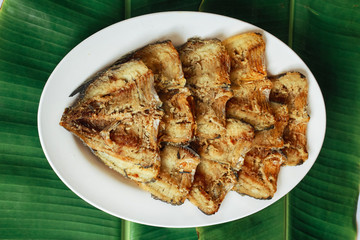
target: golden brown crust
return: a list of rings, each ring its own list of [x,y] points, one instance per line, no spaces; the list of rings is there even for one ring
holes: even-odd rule
[[[287,104],[289,113],[291,119],[296,119],[299,121],[308,121],[309,117],[307,111],[308,82],[305,76],[298,72],[287,72],[287,73],[276,76],[270,78],[273,84],[270,94],[270,100],[276,102]]]
[[[267,74],[266,72],[264,56],[265,52],[265,43],[261,34],[251,32],[249,33],[239,34],[224,40],[223,42],[231,60],[231,64],[230,79],[232,84],[231,88],[234,94],[233,98],[228,101],[227,106],[227,116],[230,117],[239,119],[251,124],[257,130],[262,130],[270,128],[274,125],[275,121],[272,111],[269,105],[268,94],[272,86],[272,82],[266,79]]]
[[[307,126],[308,121],[299,122],[293,119],[291,119],[286,127],[284,131],[284,136],[285,145],[282,150],[287,157],[286,164],[289,165],[298,165],[304,163],[308,159],[307,142],[306,134]]]
[[[195,129],[195,120],[192,112],[193,104],[193,98],[189,90],[185,88],[175,89],[169,90],[165,92],[159,92],[160,99],[163,103],[162,109],[164,110],[164,116],[161,121],[160,125],[159,134],[159,138],[161,142],[170,142],[176,144],[186,144],[192,140],[194,135]]]
[[[176,144],[185,144],[193,139],[195,128],[195,121],[191,110],[192,99],[191,93],[185,86],[186,81],[183,74],[181,62],[177,51],[169,40],[168,41],[160,42],[148,45],[138,50],[134,53],[133,58],[140,58],[155,75],[155,88],[159,95],[160,99],[163,103],[164,117],[160,124],[159,140],[163,142],[170,142]]]
[[[169,89],[175,88],[179,88],[184,87],[186,82],[183,72],[181,63],[178,52],[175,48],[170,40],[166,40],[168,41],[159,42],[148,45],[138,50],[134,53],[133,58],[137,59],[141,59],[149,69],[151,69],[155,77],[155,87],[157,91],[165,91]]]
[[[253,142],[253,146],[256,147],[271,149],[272,148],[282,148],[284,145],[283,135],[285,127],[288,125],[289,117],[287,106],[285,104],[281,104],[273,102],[271,102],[270,105],[273,111],[275,119],[274,127],[270,129],[266,129],[261,131],[258,131],[255,133],[255,137]]]
[[[65,109],[60,124],[79,138],[96,153],[102,160],[125,176],[138,181],[149,181],[157,176],[159,171],[160,163],[158,144],[158,128],[162,113],[158,108],[161,103],[154,89],[153,82],[153,76],[150,70],[140,61],[133,60],[122,64],[116,64],[105,71],[85,89],[83,97],[76,102],[74,106]],[[133,175],[127,174],[125,168],[129,170],[132,166],[137,171]]]
[[[183,65],[183,69],[188,86],[193,89],[202,88],[206,89],[224,87],[230,85],[229,73],[230,67],[230,59],[225,49],[220,40],[216,39],[205,40],[197,38],[192,38],[187,41],[179,50],[181,61]]]
[[[196,170],[194,181],[189,195],[189,200],[203,212],[209,215],[216,213],[218,210],[227,193],[231,190],[235,182],[235,176],[229,165],[205,159],[201,159],[201,161]]]
[[[227,117],[239,119],[246,122],[250,124],[257,130],[262,130],[270,128],[274,125],[275,121],[274,115],[269,103],[268,97],[268,93],[272,86],[272,82],[266,79],[265,80],[249,81],[242,81],[237,85],[232,85],[231,89],[232,89],[234,96],[227,102],[226,111]]]
[[[261,34],[252,32],[248,32],[250,33],[239,34],[226,39],[223,42],[230,57],[231,61],[231,70],[230,77],[233,84],[237,84],[241,81],[249,81],[263,79],[267,76],[265,65],[265,43]]]
[[[203,40],[196,38],[188,40],[179,50],[181,60],[185,76],[187,80],[187,85],[191,91],[194,97],[195,113],[195,117],[197,126],[195,136],[202,139],[215,138],[218,132],[225,131],[226,117],[225,108],[227,100],[231,98],[232,94],[229,88],[230,82],[229,78],[230,60],[224,47],[218,39]]]
[[[307,105],[308,85],[306,77],[300,73],[296,72],[288,72],[278,76],[272,77],[273,87],[270,94],[270,100],[281,103],[286,104],[289,111],[289,122],[284,131],[284,147],[282,150],[287,157],[285,164],[290,165],[298,165],[303,163],[308,158],[306,134],[307,124],[309,120],[309,116],[307,112]]]
[[[154,198],[176,205],[181,205],[186,200],[194,178],[196,168],[200,161],[200,159],[197,154],[188,148],[176,146],[166,145],[161,151],[161,167],[160,172],[155,181],[147,183],[139,183],[139,186],[143,189],[150,192]]]
[[[215,138],[211,139],[205,139],[194,142],[195,149],[202,158],[210,159],[216,161],[229,164],[233,169],[240,170],[244,158],[246,153],[250,150],[252,142],[254,138],[254,130],[251,125],[245,123],[235,119],[227,119],[226,130],[223,134],[219,133]]]
[[[230,67],[230,59],[225,49],[220,40],[216,39],[205,40],[199,39],[189,39],[180,49],[180,58],[182,62],[185,76],[187,80],[187,85],[194,95],[195,111],[195,117],[197,128],[195,133],[196,139],[192,144],[201,156],[201,161],[196,171],[194,182],[188,199],[202,211],[207,214],[213,214],[218,211],[221,203],[234,184],[235,178],[231,168],[231,164],[235,167],[239,167],[239,157],[247,151],[247,147],[253,137],[253,131],[252,127],[237,120],[226,120],[226,103],[231,97],[229,73]],[[234,124],[236,127],[231,128]]]
[[[266,149],[254,148],[248,152],[245,158],[242,168],[238,173],[238,180],[234,186],[233,190],[241,194],[245,194],[259,199],[269,199],[273,197],[277,189],[277,180],[281,165],[285,159],[283,155],[277,151]]]

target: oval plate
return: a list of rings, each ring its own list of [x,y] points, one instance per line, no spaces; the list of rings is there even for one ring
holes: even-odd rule
[[[285,195],[301,181],[313,165],[320,151],[324,139],[326,120],[325,107],[321,91],[312,73],[300,58],[285,44],[267,32],[253,25],[231,18],[213,14],[193,12],[166,12],[146,15],[129,19],[110,26],[94,34],[82,42],[68,53],[55,69],[49,78],[43,90],[38,111],[38,128],[41,144],[45,154],[51,166],[63,182],[74,192],[83,199],[94,206],[114,216],[135,222],[149,225],[165,227],[189,227],[204,226],[222,223],[248,216],[270,205]],[[293,70],[299,71],[307,77],[309,84],[309,99],[310,121],[308,125],[308,146],[309,158],[302,166],[290,167],[282,167],[278,179],[278,190],[272,200],[260,200],[230,192],[226,197],[217,213],[210,216],[205,215],[188,201],[180,206],[174,206],[152,198],[150,194],[140,189],[133,183],[107,167],[94,156],[89,149],[70,133],[58,124],[65,108],[72,104],[75,99],[68,97],[72,91],[94,74],[129,52],[156,41],[170,39],[175,46],[182,44],[190,37],[215,38],[223,39],[236,34],[250,31],[255,31],[263,34],[266,44],[266,62],[269,75],[274,75]]]

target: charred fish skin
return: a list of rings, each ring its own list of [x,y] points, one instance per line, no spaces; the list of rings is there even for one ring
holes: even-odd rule
[[[162,117],[163,113],[159,108],[162,104],[154,88],[154,77],[152,73],[143,62],[136,60],[132,60],[121,64],[116,64],[105,70],[83,90],[83,94],[73,106],[66,108],[59,124],[65,128],[83,141],[86,145],[92,149],[97,156],[109,166],[123,175],[137,181],[147,182],[155,178],[159,172],[160,166],[160,161],[157,135],[160,120]]]

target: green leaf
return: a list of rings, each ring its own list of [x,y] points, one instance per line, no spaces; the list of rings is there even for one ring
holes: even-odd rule
[[[153,239],[162,240],[166,240],[170,238],[178,240],[193,240],[197,239],[197,234],[195,228],[165,228],[148,226],[140,224],[126,221],[126,235],[125,239],[137,240],[146,239],[152,240]]]
[[[282,198],[269,207],[257,213],[242,219],[223,224],[206,227],[197,228],[199,235],[199,239],[205,240],[206,239],[213,239],[211,240],[220,239],[246,239],[250,240],[254,239],[284,239],[285,234],[284,229],[286,229],[286,223],[285,219],[286,213],[286,207],[287,203],[286,197]]]
[[[203,0],[199,10],[201,11],[214,13],[223,15],[239,19],[246,22],[251,23],[271,33],[281,40],[287,43],[289,35],[289,0],[255,0],[251,1],[239,0],[225,0],[221,1],[215,0]]]
[[[360,100],[358,96],[360,87],[360,8],[357,0],[257,0],[253,1],[237,0],[170,1],[166,0],[84,0],[78,1],[34,0],[6,0],[0,11],[0,96],[0,193],[0,239],[196,239],[198,234],[200,239],[354,239],[356,235],[355,215],[357,198],[359,193],[360,165],[360,128],[357,123],[360,118]],[[318,81],[324,95],[327,111],[327,132],[323,149],[313,168],[300,184],[289,194],[271,206],[253,215],[236,221],[208,227],[181,229],[151,227],[115,218],[89,205],[69,190],[53,172],[44,156],[38,139],[36,121],[38,103],[42,89],[48,77],[60,60],[77,44],[100,29],[127,18],[149,13],[170,10],[182,11],[186,10],[218,13],[252,23],[268,31],[290,45],[308,65]]]
[[[170,11],[197,11],[201,2],[200,0],[129,0],[131,7],[131,17],[157,12]]]

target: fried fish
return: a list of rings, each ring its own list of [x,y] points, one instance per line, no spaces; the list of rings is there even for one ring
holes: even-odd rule
[[[189,90],[185,85],[186,82],[178,52],[173,45],[171,41],[166,41],[150,44],[138,50],[133,54],[133,58],[142,60],[149,69],[151,69],[154,74],[155,82],[155,88],[163,104],[164,116],[161,121],[159,129],[159,138],[161,142],[170,142],[176,144],[185,144],[193,139],[195,128],[195,123],[192,111],[193,99]]]
[[[123,175],[136,181],[145,182],[151,181],[158,175],[160,168],[160,155],[158,145],[158,126],[163,114],[159,109],[161,102],[154,88],[154,77],[152,72],[140,61],[132,60],[125,63],[117,63],[104,71],[91,82],[87,84],[80,97],[73,106],[66,108],[61,118],[60,125],[67,129],[80,139],[89,147],[93,150],[96,155],[108,165]]]
[[[199,153],[201,160],[196,170],[194,181],[189,196],[189,200],[202,211],[207,214],[213,214],[217,212],[222,202],[226,195],[232,188],[235,182],[235,176],[232,167],[237,168],[241,167],[241,155],[246,153],[253,137],[254,132],[251,126],[234,119],[226,119],[226,113],[225,109],[227,101],[232,97],[229,75],[230,67],[230,59],[225,49],[220,40],[216,39],[205,40],[194,38],[188,40],[180,49],[180,56],[187,81],[187,85],[194,95],[195,109],[195,118],[197,126],[195,134],[195,139],[191,144]]]
[[[277,180],[281,165],[285,161],[285,157],[278,151],[269,149],[261,148],[254,148],[248,152],[244,160],[244,163],[241,169],[238,173],[238,179],[234,185],[233,190],[241,194],[245,194],[258,199],[271,199],[274,195],[277,189]]]
[[[233,187],[236,180],[234,173],[231,168],[229,164],[221,163],[215,161],[209,160],[202,158],[200,163],[197,168],[193,184],[189,194],[189,200],[203,212],[208,215],[214,214],[218,211],[220,206],[226,195]]]
[[[226,107],[227,115],[228,117],[237,118],[253,125],[256,130],[262,130],[273,127],[275,120],[269,104],[268,95],[272,86],[272,82],[266,79],[267,75],[265,64],[265,42],[261,34],[251,32],[249,33],[239,34],[226,39],[223,42],[231,60],[231,70],[230,72],[231,88],[234,94],[233,98],[229,100]]]
[[[231,60],[231,71],[230,76],[232,83],[237,84],[241,81],[250,81],[262,79],[266,78],[267,74],[265,64],[265,42],[261,34],[253,32],[238,34],[224,40],[223,43],[226,48]]]
[[[154,198],[176,205],[182,205],[187,198],[193,182],[196,168],[200,161],[199,156],[194,151],[187,147],[174,146],[166,144],[160,151],[161,163],[161,168],[159,174],[154,181],[146,183],[139,183],[139,186],[143,189],[151,193]]]
[[[270,78],[273,83],[273,87],[270,94],[270,100],[276,102],[282,103],[287,105],[289,113],[289,122],[284,131],[284,142],[285,146],[282,150],[287,158],[284,164],[291,165],[298,165],[306,161],[308,157],[306,132],[308,123],[310,118],[307,111],[307,105],[308,85],[306,77],[300,73],[296,72],[287,72],[287,73],[276,76]]]
[[[224,134],[219,134],[216,138],[212,139],[205,139],[197,141],[194,148],[201,157],[222,163],[226,163],[230,165],[231,168],[235,170],[239,170],[243,163],[244,158],[246,154],[251,148],[252,142],[254,138],[254,130],[252,126],[241,121],[236,119],[227,118],[226,130]]]
[[[220,40],[216,39],[205,40],[197,38],[191,38],[184,45],[180,47],[179,51],[185,77],[187,81],[186,86],[188,86],[194,96],[195,114],[197,128],[195,134],[197,138],[210,139],[216,137],[218,133],[225,130],[226,120],[226,114],[225,109],[226,103],[231,97],[229,73],[230,67],[230,59],[225,49]]]

